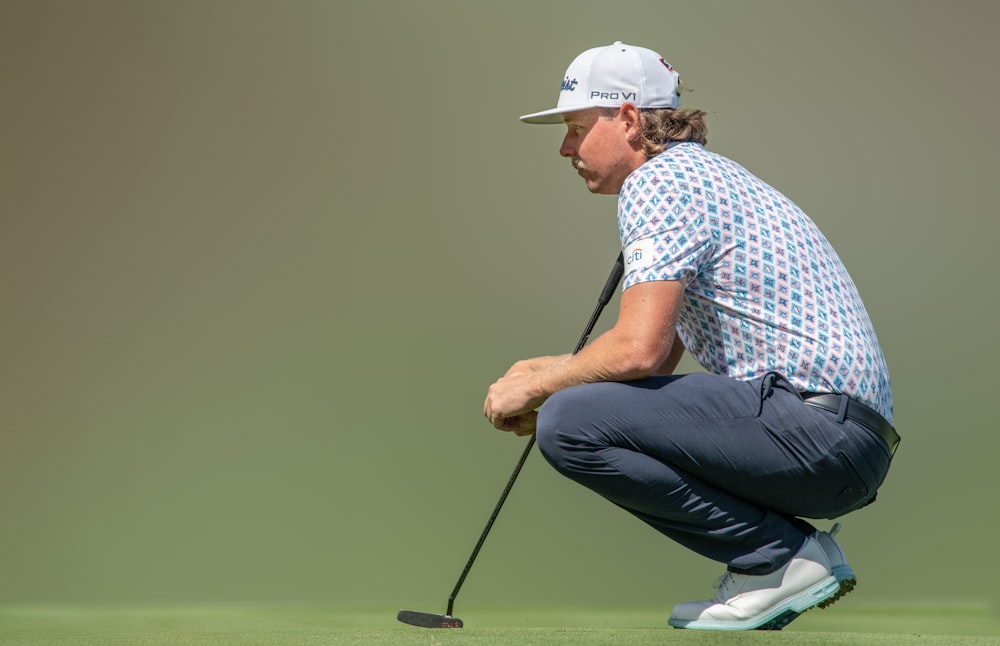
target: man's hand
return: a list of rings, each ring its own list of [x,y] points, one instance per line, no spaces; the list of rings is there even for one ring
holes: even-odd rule
[[[514,433],[518,435],[528,435],[534,433],[537,415],[535,411],[545,400],[546,396],[539,386],[537,371],[529,367],[530,360],[517,363],[501,378],[489,387],[487,397],[484,403],[484,414],[497,429]]]
[[[500,421],[499,425],[493,424],[500,430],[511,432],[518,436],[527,436],[535,433],[538,413],[535,411],[530,411],[518,416],[505,418]]]

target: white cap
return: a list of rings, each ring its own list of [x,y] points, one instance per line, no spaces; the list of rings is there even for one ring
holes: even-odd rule
[[[677,108],[680,104],[678,93],[679,75],[658,53],[645,48],[628,45],[617,41],[613,45],[589,49],[578,56],[567,68],[556,108],[519,117],[523,122],[541,124],[562,124],[561,114],[594,107],[618,107],[627,102],[642,108]]]

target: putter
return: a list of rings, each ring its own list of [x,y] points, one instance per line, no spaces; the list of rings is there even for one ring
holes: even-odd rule
[[[445,614],[438,614],[407,610],[400,610],[397,615],[398,621],[414,626],[428,628],[463,628],[462,620],[453,616],[454,602],[519,474],[535,443],[535,436],[531,435],[486,525],[449,597]],[[623,255],[619,254],[599,298],[596,306],[573,352],[574,355],[585,346],[603,310],[610,300],[624,273]]]

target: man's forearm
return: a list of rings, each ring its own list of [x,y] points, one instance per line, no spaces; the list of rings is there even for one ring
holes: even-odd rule
[[[536,357],[519,361],[512,366],[505,375],[519,374],[542,371],[554,365],[568,360],[572,355],[568,354],[560,355]]]
[[[563,360],[550,362],[538,372],[538,394],[546,398],[562,389],[586,383],[635,380],[650,376],[664,367],[673,354],[667,340],[653,348],[639,342],[636,338],[612,329],[602,335],[575,355],[566,355]]]
[[[578,353],[544,363],[544,368],[536,371],[525,371],[527,378],[521,387],[527,389],[522,398],[534,402],[541,402],[556,392],[575,385],[598,382],[629,381],[647,377],[666,368],[674,369],[684,348],[673,348],[676,335],[675,329],[684,285],[678,281],[653,281],[635,284],[622,293],[618,319],[612,328],[595,339]]]
[[[685,351],[685,347],[678,336],[675,334],[672,344],[669,355],[661,365],[653,374],[660,376],[674,374],[681,359]]]

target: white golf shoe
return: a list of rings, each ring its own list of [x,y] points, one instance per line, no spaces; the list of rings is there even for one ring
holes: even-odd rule
[[[674,608],[668,623],[677,628],[719,630],[779,630],[807,610],[825,602],[838,594],[840,586],[832,571],[830,559],[818,540],[811,535],[795,556],[781,569],[766,575],[747,575],[728,572],[720,578],[714,600],[681,603]]]
[[[829,532],[816,531],[812,536],[821,546],[829,559],[832,573],[837,580],[840,589],[835,595],[819,604],[820,608],[826,608],[853,590],[857,582],[856,575],[847,562],[846,557],[842,549],[835,539],[836,534],[840,531],[841,527],[840,523],[835,523]]]

